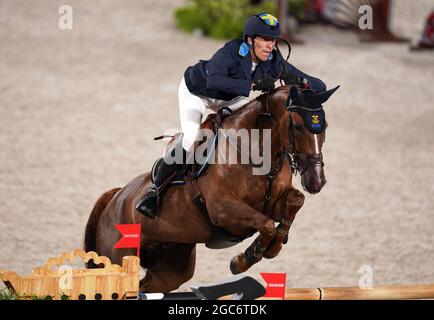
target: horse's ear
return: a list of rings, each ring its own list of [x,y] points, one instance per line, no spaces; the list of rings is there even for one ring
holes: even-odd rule
[[[317,101],[321,104],[327,101],[332,94],[341,86],[339,85],[334,88],[318,94],[316,96]]]
[[[309,108],[316,108],[321,106],[321,102],[319,100],[319,95],[312,90],[310,89],[305,89],[299,92],[297,90],[293,90],[297,93],[293,95],[293,91],[291,89],[290,95],[291,95],[295,96],[292,99],[294,105]]]
[[[317,93],[310,89],[306,89],[298,92],[294,86],[290,89],[290,94],[289,96],[291,100],[288,100],[293,103],[287,103],[289,108],[292,104],[295,105],[305,107],[310,109],[321,108],[323,103],[327,101],[329,98],[340,86],[338,86],[332,89],[325,91],[321,93]]]

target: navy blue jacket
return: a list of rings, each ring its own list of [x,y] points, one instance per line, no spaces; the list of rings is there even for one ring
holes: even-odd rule
[[[282,59],[278,53],[274,49],[268,61],[260,62],[257,66],[255,72],[251,74],[252,60],[246,44],[241,40],[232,40],[227,43],[213,55],[211,59],[207,61],[201,60],[196,65],[188,67],[185,72],[184,76],[187,87],[191,93],[198,95],[221,100],[231,100],[239,96],[243,96],[248,97],[251,90],[252,81],[262,78],[265,74],[277,79],[283,69],[283,65],[285,62],[288,71],[295,75],[307,79],[311,89],[317,92],[322,92],[326,90],[326,86],[320,79],[307,75]]]

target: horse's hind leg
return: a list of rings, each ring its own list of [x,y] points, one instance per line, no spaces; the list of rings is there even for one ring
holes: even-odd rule
[[[176,289],[184,283],[191,279],[194,273],[195,268],[196,252],[195,244],[164,243],[160,243],[153,246],[152,253],[146,258],[150,260],[150,265],[146,265],[146,260],[144,265],[147,269],[145,278],[140,282],[140,291],[150,293],[156,292],[167,293]]]
[[[281,249],[283,244],[287,242],[289,230],[294,220],[297,213],[304,203],[304,196],[301,192],[296,189],[291,189],[287,194],[286,198],[281,202],[284,202],[282,208],[276,208],[276,210],[281,210],[281,219],[279,224],[276,229],[277,231],[275,238],[271,242],[263,254],[263,257],[269,259],[273,258],[278,255]]]

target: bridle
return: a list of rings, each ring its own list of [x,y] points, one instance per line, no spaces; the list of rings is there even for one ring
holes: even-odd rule
[[[273,183],[277,175],[281,169],[285,158],[288,157],[292,172],[295,176],[299,172],[301,176],[311,167],[314,165],[319,165],[324,166],[323,157],[322,152],[313,154],[301,153],[296,150],[295,135],[295,127],[290,114],[291,109],[300,108],[304,107],[294,106],[287,103],[288,117],[288,125],[287,125],[289,148],[277,152],[275,165],[271,168],[269,173],[266,176],[268,183],[264,201],[263,212],[265,213],[271,200],[271,195]],[[275,121],[271,113],[268,100],[269,100],[269,90],[266,94],[265,103],[261,104],[264,106],[265,112],[259,113],[256,119],[256,126],[260,117],[268,118],[272,121]],[[228,108],[222,108],[218,113],[218,117],[222,119],[224,112],[228,111],[230,115],[233,112]],[[242,154],[242,150],[227,136],[223,137],[238,150],[236,151]],[[223,125],[222,121],[214,121],[214,125],[216,129],[222,129]],[[249,155],[249,164],[254,166]]]
[[[311,167],[315,165],[320,165],[323,167],[324,165],[322,152],[311,154],[305,153],[301,153],[296,150],[295,137],[295,126],[292,120],[291,113],[288,116],[288,132],[289,148],[287,151],[290,158],[291,168],[294,175],[296,175],[298,170],[301,176]],[[297,106],[291,106],[287,108],[290,113],[291,109],[302,108]]]
[[[289,148],[287,151],[290,161],[292,173],[295,175],[299,172],[301,176],[311,167],[318,164],[323,167],[324,165],[322,152],[313,154],[301,153],[297,152],[295,144],[295,127],[290,114],[289,113],[288,120],[288,132]],[[304,109],[304,107],[291,105],[290,97],[288,97],[287,106],[288,112],[291,112],[291,109]],[[291,45],[284,39],[280,39],[288,46],[288,53],[285,61],[288,61],[291,51]],[[277,45],[276,46],[277,51],[281,58],[284,59],[282,53]],[[284,73],[288,71],[285,64],[283,64]],[[317,111],[323,108],[322,107],[317,109],[309,111]],[[267,105],[268,103],[268,94],[267,96]],[[267,109],[268,111],[268,104]]]
[[[278,157],[282,153],[288,155],[290,162],[292,172],[295,176],[299,171],[301,177],[311,167],[315,165],[319,165],[324,166],[323,156],[322,152],[311,154],[298,152],[296,149],[295,136],[295,127],[290,113],[288,116],[288,138],[289,148],[278,153]],[[269,91],[267,91],[264,106],[265,112],[258,114],[256,121],[257,124],[258,119],[262,117],[271,119],[271,121],[275,121],[270,111],[268,100],[269,100]],[[288,98],[287,107],[288,112],[294,109],[306,109],[306,108],[299,106],[290,105]],[[323,107],[316,109],[307,109],[313,111],[319,111]],[[281,161],[279,159],[278,163]]]

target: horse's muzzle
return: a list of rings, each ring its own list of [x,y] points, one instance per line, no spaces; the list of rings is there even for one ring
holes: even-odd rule
[[[306,170],[302,176],[301,182],[304,190],[310,193],[311,194],[315,194],[320,192],[326,183],[327,181],[324,174],[324,168],[322,164],[318,163],[314,164],[316,165],[313,165]]]

